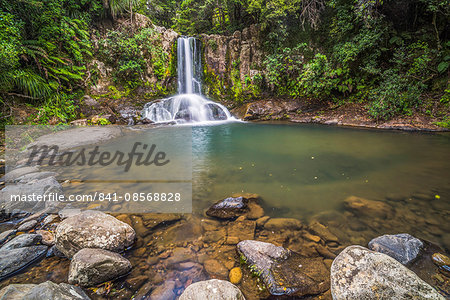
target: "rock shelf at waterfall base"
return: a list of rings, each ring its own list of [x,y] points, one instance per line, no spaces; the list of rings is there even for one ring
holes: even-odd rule
[[[168,98],[154,101],[146,104],[142,113],[143,118],[155,123],[163,123],[174,122],[178,124],[200,124],[213,123],[219,121],[235,121],[226,107],[220,104],[210,100],[201,95],[202,89],[201,84],[202,80],[201,51],[200,42],[192,37],[180,37],[177,41],[178,93],[180,94]]]
[[[287,121],[295,123],[318,124],[356,127],[399,130],[410,131],[449,131],[449,128],[437,126],[439,119],[425,114],[417,113],[410,115],[397,116],[388,121],[378,120],[369,117],[368,112],[367,104],[361,103],[350,103],[339,105],[333,103],[310,99],[267,99],[250,102],[240,105],[230,110],[234,115],[245,121],[257,122],[264,121]]]

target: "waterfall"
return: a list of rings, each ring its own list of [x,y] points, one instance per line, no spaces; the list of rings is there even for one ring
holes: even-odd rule
[[[177,57],[178,79],[178,94],[172,97],[147,103],[144,107],[143,113],[143,117],[147,118],[156,123],[166,122],[187,123],[212,122],[217,121],[236,120],[224,106],[220,104],[207,99],[201,95],[201,77],[202,73],[201,58],[201,46],[199,41],[192,37],[180,37],[177,41]]]

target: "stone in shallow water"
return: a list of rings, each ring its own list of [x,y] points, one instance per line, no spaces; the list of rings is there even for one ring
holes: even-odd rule
[[[240,221],[236,220],[237,221],[231,222],[227,225],[227,244],[237,244],[239,241],[253,239],[255,234],[256,222],[257,221],[248,220],[244,220]]]
[[[215,217],[223,219],[230,219],[235,218],[247,212],[248,210],[246,202],[243,197],[238,197],[234,198],[230,197],[218,202],[209,208],[206,213],[209,216]]]
[[[99,211],[92,211],[88,210],[72,217],[67,218],[60,223],[56,229],[55,236],[56,246],[66,257],[70,258],[82,248],[96,248],[119,252],[124,250],[133,244],[136,236],[134,229],[130,225],[126,224],[111,216]]]
[[[391,217],[393,213],[393,208],[384,202],[365,199],[365,198],[354,196],[350,196],[344,200],[344,205],[345,203],[346,208],[358,214],[375,218],[382,218]]]
[[[239,284],[242,278],[242,271],[240,267],[235,267],[231,269],[229,273],[229,279],[231,283],[235,284]]]
[[[5,287],[0,291],[0,299],[7,300],[28,299],[26,300],[49,299],[72,300],[88,300],[90,299],[81,288],[64,283],[57,284],[50,281],[48,281],[38,285],[34,284],[12,284]]]
[[[231,283],[227,281],[215,279],[210,280],[197,282],[192,284],[188,286],[178,300],[245,300],[245,298],[240,290],[236,286]]]
[[[246,262],[250,267],[262,280],[272,295],[285,295],[300,296],[319,294],[325,291],[329,288],[329,275],[326,267],[321,258],[307,258],[287,249],[268,243],[251,240],[241,241],[237,246],[238,252],[244,257]]]
[[[9,276],[23,268],[34,261],[43,257],[47,250],[47,247],[42,245],[34,246],[41,241],[41,236],[36,234],[23,234],[18,236],[17,236],[5,244],[0,249],[0,278]]]
[[[258,219],[264,215],[264,211],[262,207],[257,203],[258,195],[256,194],[245,193],[243,194],[234,194],[233,196],[217,202],[209,208],[206,212],[208,216],[214,217],[222,219],[234,219],[240,216],[244,215],[251,219]]]
[[[334,300],[349,299],[445,299],[435,289],[422,280],[415,274],[396,260],[384,254],[372,251],[360,246],[349,246],[340,253],[333,262],[331,269],[331,292]]]
[[[423,243],[418,239],[408,234],[397,234],[395,235],[384,235],[373,239],[369,242],[368,246],[371,250],[385,254],[390,256],[405,265],[416,259],[420,251],[423,247]]]
[[[432,259],[433,261],[438,267],[441,272],[448,277],[450,277],[450,258],[447,256],[441,253],[435,253],[432,255]]]
[[[57,202],[41,201],[7,201],[4,199],[10,199],[13,197],[18,197],[22,198],[25,196],[33,195],[42,197],[50,193],[54,193],[62,196],[62,187],[54,177],[47,177],[42,179],[32,181],[28,183],[21,183],[8,185],[2,190],[0,190],[0,203],[1,209],[8,213],[12,213],[17,210],[29,213],[39,211],[57,205]]]
[[[3,181],[8,182],[12,182],[16,180],[18,178],[27,174],[38,172],[40,170],[36,167],[21,167],[23,168],[18,168],[6,173],[1,179]]]
[[[41,243],[50,247],[54,245],[55,241],[54,235],[52,232],[45,230],[37,230],[36,233],[37,234],[41,235],[42,239]]]
[[[5,242],[8,238],[10,236],[16,233],[18,231],[16,230],[13,229],[5,231],[0,234],[0,243],[1,243]]]
[[[320,223],[316,221],[314,221],[309,224],[309,229],[311,229],[313,233],[317,234],[319,236],[327,242],[338,242],[338,237],[332,233],[331,233],[327,227]]]
[[[72,284],[78,284],[82,286],[93,286],[119,277],[129,272],[132,267],[129,261],[118,254],[110,251],[99,249],[94,249],[84,248],[75,254],[72,259],[70,265],[68,281]]]
[[[209,259],[204,262],[204,266],[206,271],[212,278],[223,278],[223,279],[227,278],[228,273],[228,269],[221,263],[218,261],[214,259]]]
[[[288,230],[298,230],[302,228],[302,224],[300,220],[292,218],[271,218],[265,223],[264,228],[267,230],[271,231]]]
[[[40,242],[42,238],[40,235],[36,234],[24,234],[17,236],[13,239],[4,245],[0,248],[0,251],[4,251],[19,248],[31,246],[35,245]]]
[[[37,220],[31,220],[19,226],[17,229],[19,232],[23,231],[27,231],[32,229],[33,228],[37,225]]]
[[[14,180],[15,181],[22,183],[28,183],[34,180],[38,180],[43,179],[49,177],[54,177],[58,174],[57,173],[44,171],[45,172],[36,172],[27,174],[19,177]]]
[[[167,281],[165,281],[165,282],[154,289],[151,293],[149,298],[147,299],[152,299],[171,300],[175,300],[176,296],[174,292],[175,286],[175,281],[171,280]]]

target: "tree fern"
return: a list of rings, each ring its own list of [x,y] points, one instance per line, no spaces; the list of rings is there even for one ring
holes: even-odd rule
[[[51,91],[45,79],[31,70],[24,69],[26,70],[18,70],[12,74],[12,79],[14,86],[18,91],[18,92],[23,94],[34,98],[41,99],[46,97],[50,95]]]

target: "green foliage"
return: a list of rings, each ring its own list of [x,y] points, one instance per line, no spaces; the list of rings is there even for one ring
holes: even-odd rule
[[[40,106],[38,121],[46,122],[55,117],[63,122],[75,117],[73,102],[67,95],[84,88],[87,83],[85,62],[92,56],[89,29],[89,23],[100,16],[102,9],[102,2],[98,0],[34,0],[14,1],[0,0],[0,93],[5,97],[19,97],[35,105]]]
[[[172,70],[171,59],[168,54],[163,51],[160,35],[151,28],[144,28],[135,33],[124,32],[120,31],[109,31],[106,38],[100,44],[100,54],[105,61],[115,69],[114,73],[115,79],[119,82],[127,83],[129,87],[134,87],[138,84],[143,82],[145,77],[147,70],[147,61],[150,61],[153,68],[153,72],[160,81],[171,74]]]
[[[73,98],[81,96],[77,94],[71,96],[62,93],[58,94],[55,93],[49,98],[40,106],[36,115],[33,115],[29,117],[31,123],[40,124],[44,124],[55,123],[55,119],[56,121],[65,123],[76,118],[76,111],[77,107],[74,103]]]
[[[208,42],[209,47],[215,52],[216,51],[218,47],[217,43],[215,39],[210,39]]]

